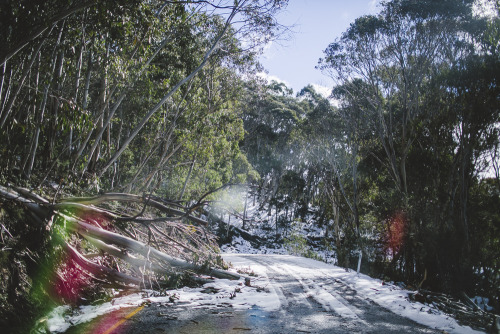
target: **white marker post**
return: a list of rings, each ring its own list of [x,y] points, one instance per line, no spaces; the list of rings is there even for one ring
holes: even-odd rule
[[[362,252],[360,249],[359,251],[358,263],[357,268],[357,274],[361,273],[360,272],[360,269],[362,257]]]

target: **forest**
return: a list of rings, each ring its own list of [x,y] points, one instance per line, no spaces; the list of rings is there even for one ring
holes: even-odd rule
[[[0,268],[0,323],[23,328],[26,316],[35,319],[51,305],[102,298],[103,288],[137,286],[161,289],[180,284],[192,284],[206,280],[201,274],[232,278],[222,261],[209,212],[229,188],[244,186],[263,206],[286,213],[275,220],[276,231],[289,229],[293,223],[313,214],[324,234],[324,245],[336,251],[337,265],[352,269],[361,251],[367,273],[435,291],[487,296],[495,309],[500,310],[500,91],[500,3],[496,1],[493,16],[476,15],[473,0],[390,0],[381,3],[379,14],[357,17],[340,37],[333,36],[315,67],[336,83],[326,98],[307,85],[297,93],[282,83],[263,79],[258,57],[267,43],[284,37],[289,29],[278,22],[275,15],[286,8],[287,0],[154,0],[100,1],[92,0],[42,1],[23,0],[0,2]],[[276,233],[276,243],[284,243],[284,237]]]

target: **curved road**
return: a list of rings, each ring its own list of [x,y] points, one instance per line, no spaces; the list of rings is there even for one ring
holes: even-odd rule
[[[426,327],[401,316],[397,315],[359,294],[344,282],[328,274],[319,263],[316,268],[311,262],[305,263],[296,257],[275,255],[238,255],[224,255],[226,260],[237,264],[248,263],[249,268],[253,265],[266,270],[270,285],[266,289],[276,293],[281,306],[278,310],[269,311],[256,307],[246,310],[233,309],[230,305],[222,303],[215,309],[195,308],[190,306],[153,304],[140,309],[129,308],[114,312],[112,318],[120,326],[95,328],[93,323],[99,323],[99,318],[94,322],[74,327],[65,333],[103,333],[107,334],[170,333],[185,333],[189,334],[206,333],[384,333],[443,333],[437,330]]]

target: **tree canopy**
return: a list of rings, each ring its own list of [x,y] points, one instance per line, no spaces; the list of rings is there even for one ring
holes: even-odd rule
[[[322,96],[310,85],[295,93],[283,83],[263,80],[257,73],[262,70],[257,57],[264,46],[284,32],[275,15],[286,6],[286,0],[152,1],[3,1],[0,6],[0,198],[1,265],[7,268],[1,303],[41,306],[44,297],[75,303],[75,286],[68,284],[69,278],[109,285],[168,286],[187,280],[204,281],[195,272],[235,278],[225,271],[205,208],[225,196],[221,191],[234,184],[247,186],[248,196],[253,196],[273,219],[275,243],[290,241],[295,223],[310,219],[324,231],[322,243],[335,252],[336,264],[349,268],[358,254],[363,254],[363,270],[386,279],[404,281],[414,287],[489,296],[500,308],[500,218],[497,211],[500,203],[500,23],[498,2],[495,15],[482,17],[474,11],[474,0],[394,0],[381,2],[379,14],[359,17],[326,48],[316,67],[335,81],[329,96]],[[57,298],[41,283],[36,268],[59,290]],[[16,314],[12,308],[2,314]]]

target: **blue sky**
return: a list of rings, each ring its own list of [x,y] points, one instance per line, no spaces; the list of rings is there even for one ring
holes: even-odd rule
[[[287,26],[295,25],[292,29],[294,32],[289,40],[274,42],[266,49],[260,60],[263,65],[268,71],[268,77],[283,81],[297,93],[302,88],[311,83],[317,87],[321,86],[331,88],[333,84],[331,80],[315,68],[319,58],[323,56],[323,50],[346,30],[357,17],[368,14],[375,14],[378,10],[378,0],[289,0],[288,6],[277,18],[280,23]]]

